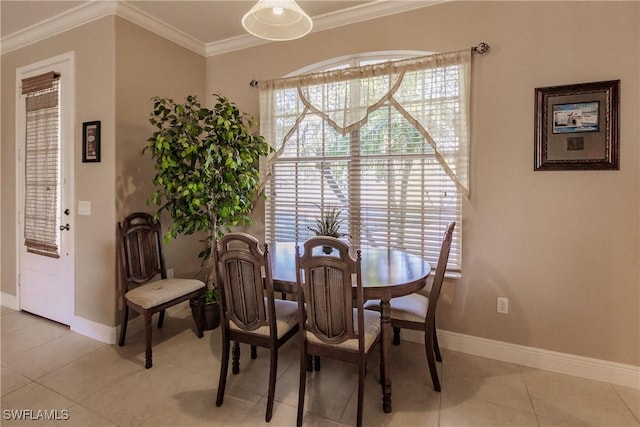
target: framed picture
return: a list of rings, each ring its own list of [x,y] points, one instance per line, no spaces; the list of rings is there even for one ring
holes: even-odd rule
[[[100,162],[100,121],[93,121],[91,122],[84,122],[83,125],[82,154],[82,162]]]
[[[535,89],[535,139],[534,170],[619,170],[619,121],[618,117],[620,80],[606,81],[538,88]]]

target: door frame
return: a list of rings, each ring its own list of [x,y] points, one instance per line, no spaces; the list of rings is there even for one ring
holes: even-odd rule
[[[36,62],[16,69],[15,128],[15,179],[16,227],[17,233],[15,242],[16,254],[16,276],[15,280],[17,309],[21,308],[21,287],[22,241],[21,236],[24,230],[23,211],[23,202],[25,193],[24,182],[25,167],[24,156],[24,144],[26,115],[19,112],[22,107],[20,83],[23,78],[37,75],[51,70],[55,67],[61,71],[61,85],[60,110],[64,114],[60,124],[60,132],[69,140],[61,145],[61,157],[66,158],[65,164],[67,180],[65,191],[67,202],[72,211],[69,220],[71,227],[68,231],[66,247],[71,265],[66,273],[67,283],[66,294],[72,299],[66,306],[68,311],[65,315],[67,325],[72,325],[75,315],[75,221],[76,217],[75,208],[75,128],[76,117],[75,104],[75,52],[72,51]]]

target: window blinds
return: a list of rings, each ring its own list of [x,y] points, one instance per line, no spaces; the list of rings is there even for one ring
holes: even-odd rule
[[[25,244],[28,252],[53,257],[59,257],[58,205],[60,194],[60,150],[59,127],[60,116],[59,105],[59,74],[52,72],[22,80],[22,94],[26,96],[25,184],[25,205],[24,222]]]
[[[314,234],[309,229],[322,211],[335,208],[343,210],[346,227],[341,231],[350,234],[353,245],[387,246],[413,252],[436,264],[442,237],[448,223],[454,220],[461,224],[461,196],[468,196],[468,115],[470,52],[464,51],[319,73],[260,83],[261,133],[275,146],[276,152],[262,172],[269,177],[266,184],[265,230],[267,241],[304,241]],[[460,270],[460,227],[456,227],[449,263],[449,270]]]

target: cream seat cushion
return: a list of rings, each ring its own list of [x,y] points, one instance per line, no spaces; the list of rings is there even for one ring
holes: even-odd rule
[[[291,329],[298,324],[298,305],[296,301],[288,301],[286,300],[274,299],[274,304],[276,323],[277,336],[280,337],[287,333]],[[240,328],[231,320],[229,323],[231,329],[260,335],[269,336],[270,332],[270,329],[268,325],[260,327],[251,331],[247,331]]]
[[[378,312],[369,310],[363,310],[364,314],[364,340],[365,352],[369,350],[379,335],[381,330],[380,315]],[[354,351],[359,351],[359,346],[358,339],[350,339],[338,344],[328,344],[318,338],[311,332],[306,332],[306,339],[310,342],[316,344],[327,346],[342,348]],[[354,325],[357,332],[357,309],[353,308],[353,313]]]
[[[413,294],[391,299],[390,304],[390,318],[394,319],[421,323],[425,322],[428,306],[428,298],[421,294],[413,293]],[[365,308],[380,311],[380,300],[372,300],[365,303]]]
[[[163,279],[145,284],[137,287],[131,290],[125,294],[126,299],[132,303],[144,309],[152,308],[187,294],[205,287],[205,285],[202,281],[193,279],[185,279],[174,278],[170,279]]]

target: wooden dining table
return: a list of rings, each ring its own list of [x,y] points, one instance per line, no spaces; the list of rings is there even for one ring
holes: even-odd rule
[[[381,335],[383,374],[382,383],[383,399],[383,410],[387,413],[392,412],[392,398],[390,360],[392,330],[390,316],[390,299],[410,294],[422,289],[431,270],[430,264],[420,257],[405,251],[381,247],[365,247],[360,248],[362,257],[361,265],[364,300],[371,300],[379,299],[381,308]],[[296,242],[275,242],[269,244],[268,249],[270,253],[271,265],[271,271],[275,290],[288,294],[296,294],[296,277],[295,264]],[[300,252],[304,246],[300,243]]]

